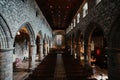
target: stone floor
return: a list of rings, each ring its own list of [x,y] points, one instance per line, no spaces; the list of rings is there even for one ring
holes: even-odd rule
[[[54,79],[57,80],[67,80],[66,75],[66,74],[63,61],[62,56],[62,54],[57,54],[56,67],[55,66]],[[28,67],[28,61],[24,62],[23,63],[19,68],[18,70],[13,72],[13,80],[24,80],[27,76],[28,78],[28,75],[32,72],[29,72],[27,71]],[[93,75],[89,78],[96,78],[98,80],[102,80],[100,79],[104,80],[107,80],[108,76],[107,78],[108,73],[107,75],[107,70],[99,68],[98,66],[94,66],[93,69],[94,75]],[[36,62],[36,67],[37,65],[41,62]]]
[[[28,61],[23,61],[25,62],[21,62],[23,63],[15,69],[13,71],[13,80],[24,80],[27,76],[28,78],[28,75],[32,72],[29,70],[28,63],[29,65]],[[38,62],[35,62],[35,67],[41,62],[36,61]],[[32,71],[32,68],[31,69]]]
[[[64,80],[62,79],[67,80],[66,77],[66,75],[63,62],[62,55],[63,54],[57,54],[57,58],[56,65],[55,72],[54,76],[55,80]]]

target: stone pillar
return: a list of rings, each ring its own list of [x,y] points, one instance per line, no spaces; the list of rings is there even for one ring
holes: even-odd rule
[[[72,54],[74,58],[74,41],[72,41]]]
[[[45,58],[46,54],[46,43],[44,39],[43,44],[43,55]]]
[[[87,51],[88,57],[88,65],[91,66],[91,44],[89,42]]]
[[[40,46],[42,44],[39,44],[37,45],[38,53],[38,61],[41,61],[41,52],[40,49],[41,51]]]
[[[48,43],[48,54],[50,51],[50,43]]]
[[[35,55],[36,50],[35,45],[30,45],[29,48],[29,59],[30,57],[29,65],[29,69],[34,69],[35,67],[35,59],[36,53]]]
[[[73,55],[73,40],[71,36],[71,47],[70,45],[71,49],[70,48],[71,51],[71,55]]]
[[[73,47],[73,53],[75,60],[77,58],[77,54],[76,47],[76,42],[74,40]]]
[[[88,58],[89,54],[88,56],[89,52],[89,47],[87,43],[85,41],[84,46],[84,66],[86,66],[86,68],[89,64],[88,60],[90,60]]]
[[[41,61],[42,60],[44,56],[43,55],[43,44],[39,44],[39,54],[38,52],[39,56],[39,61]]]
[[[72,56],[73,52],[73,44],[71,40],[71,46],[69,47],[71,47],[70,51],[72,52],[70,52]]]
[[[80,60],[80,46],[81,46],[80,42],[77,42],[76,46],[77,44],[76,48],[77,47],[76,49],[77,53],[77,60],[81,61]]]
[[[43,44],[41,42],[40,46],[40,50],[41,56],[41,61],[44,57],[43,52]]]
[[[109,80],[120,80],[120,49],[112,48],[107,48],[108,60],[108,76]]]
[[[0,49],[0,80],[13,80],[13,48],[6,48],[4,49]]]
[[[48,55],[48,43],[45,43],[45,56]]]

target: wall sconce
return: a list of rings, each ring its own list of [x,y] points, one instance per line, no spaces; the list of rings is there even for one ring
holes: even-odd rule
[[[20,35],[20,32],[18,30],[17,35]]]

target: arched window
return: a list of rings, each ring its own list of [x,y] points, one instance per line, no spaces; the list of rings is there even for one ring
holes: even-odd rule
[[[73,23],[71,23],[71,31],[73,28]]]
[[[96,5],[102,1],[100,0],[96,0]]]
[[[56,41],[58,46],[61,46],[62,44],[62,35],[56,35]]]
[[[76,25],[76,20],[74,18],[74,28]]]
[[[77,16],[77,23],[81,22],[80,21],[79,18],[80,20],[80,13],[78,13]]]
[[[85,17],[88,13],[88,3],[86,2],[83,7],[83,17]]]

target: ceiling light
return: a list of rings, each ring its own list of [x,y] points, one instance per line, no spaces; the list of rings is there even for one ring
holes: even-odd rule
[[[60,17],[60,13],[58,16]]]
[[[51,6],[50,4],[50,8],[53,8],[52,4]]]
[[[60,13],[62,11],[57,11]]]
[[[53,11],[50,12],[53,13]]]
[[[62,7],[59,6],[58,8],[60,9]]]
[[[66,7],[69,8],[69,6]]]

